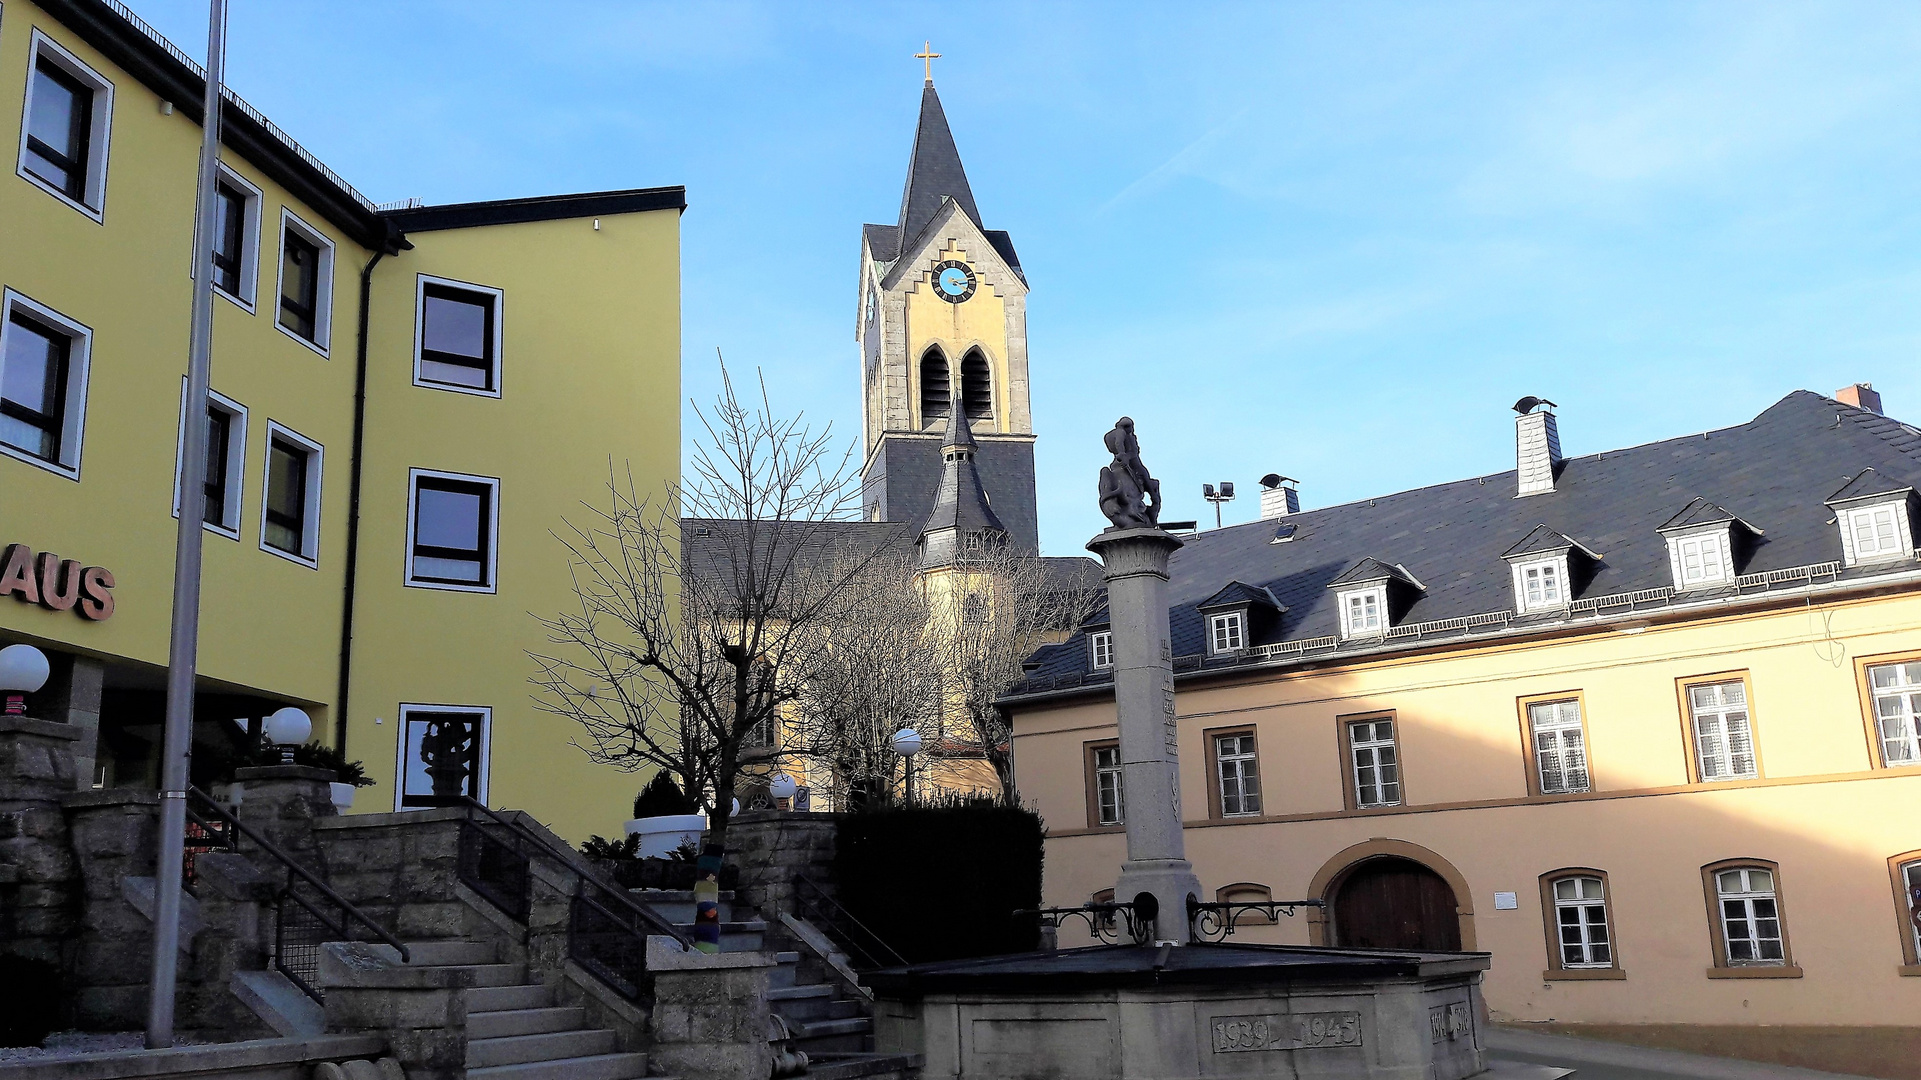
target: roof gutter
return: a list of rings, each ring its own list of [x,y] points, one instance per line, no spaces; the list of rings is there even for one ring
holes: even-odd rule
[[[1429,648],[1403,648],[1381,645],[1283,660],[1173,673],[1176,683],[1267,673],[1395,655],[1410,655],[1462,647],[1475,647],[1565,635],[1572,631],[1638,633],[1657,622],[1673,622],[1687,615],[1740,613],[1818,597],[1835,600],[1921,585],[1921,568],[1869,578],[1805,585],[1791,592],[1781,591],[1738,597],[1705,599],[1639,612],[1629,611],[1601,620],[1541,624],[1504,634],[1428,641]],[[995,704],[1009,708],[1081,698],[1112,698],[1114,683],[1110,681],[996,698]]]

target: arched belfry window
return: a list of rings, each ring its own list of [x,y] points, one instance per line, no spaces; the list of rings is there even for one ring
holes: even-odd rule
[[[961,363],[962,394],[964,406],[969,419],[991,419],[993,415],[993,399],[991,371],[986,357],[976,348],[967,352]]]
[[[934,421],[947,418],[951,410],[951,387],[949,363],[937,345],[926,350],[921,360],[920,379],[921,418],[924,427]]]

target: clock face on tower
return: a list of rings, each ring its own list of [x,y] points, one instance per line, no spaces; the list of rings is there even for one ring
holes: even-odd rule
[[[977,282],[972,270],[961,261],[947,260],[936,264],[932,271],[936,294],[942,299],[950,303],[959,304],[970,298],[976,292]]]

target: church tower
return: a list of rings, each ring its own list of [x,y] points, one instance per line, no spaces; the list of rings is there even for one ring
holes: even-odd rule
[[[975,448],[971,457],[989,504],[1017,551],[1038,552],[1034,457],[1025,325],[1026,282],[1008,233],[984,228],[931,76],[923,87],[918,124],[897,223],[863,225],[857,331],[862,353],[864,450],[863,503],[867,519],[923,523],[933,509],[944,472],[943,447],[956,400],[960,403]]]

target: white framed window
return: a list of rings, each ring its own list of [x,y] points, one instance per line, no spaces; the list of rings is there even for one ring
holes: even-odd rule
[[[1904,890],[1904,910],[1908,916],[1907,927],[1917,959],[1921,959],[1921,860],[1901,864],[1898,870],[1899,880]]]
[[[465,799],[486,803],[491,746],[491,708],[483,706],[418,704],[401,704],[397,732],[397,759],[394,811],[458,804]]]
[[[1727,551],[1727,535],[1724,531],[1703,533],[1675,538],[1670,541],[1673,564],[1677,587],[1682,590],[1721,584],[1731,579],[1732,573]]]
[[[1211,653],[1218,655],[1242,651],[1246,647],[1245,616],[1241,610],[1209,615],[1209,640]]]
[[[206,497],[204,520],[207,529],[234,540],[239,540],[241,528],[247,427],[247,411],[244,406],[216,391],[210,390],[206,413],[207,432],[205,486]],[[185,464],[186,421],[189,414],[186,379],[183,375],[177,436],[172,513],[177,519],[181,511],[182,495],[181,483]]]
[[[1215,736],[1214,742],[1222,817],[1259,815],[1262,811],[1262,804],[1255,736],[1252,732]]]
[[[1740,679],[1724,682],[1694,684],[1687,687],[1699,778],[1702,783],[1756,778],[1758,770],[1745,684]]]
[[[1393,806],[1400,805],[1401,797],[1398,768],[1398,751],[1394,734],[1394,721],[1389,718],[1348,723],[1347,727],[1349,739],[1355,804],[1363,808]]]
[[[1603,881],[1598,876],[1572,876],[1553,881],[1553,895],[1560,950],[1560,966],[1567,969],[1608,968],[1613,965]]]
[[[497,590],[495,576],[497,548],[499,479],[413,468],[409,475],[406,586],[468,592],[492,593]]]
[[[278,278],[276,327],[326,357],[330,345],[331,297],[335,250],[333,242],[323,233],[283,207],[281,221],[280,266]]]
[[[1097,631],[1089,634],[1089,641],[1092,669],[1097,670],[1111,669],[1114,664],[1112,636],[1111,631]]]
[[[89,328],[8,288],[0,296],[0,418],[0,453],[73,479],[79,480],[92,334]]]
[[[1517,611],[1521,613],[1564,609],[1569,601],[1564,562],[1558,558],[1516,564],[1513,571],[1517,602]]]
[[[1094,749],[1094,770],[1096,785],[1097,823],[1102,826],[1123,825],[1125,812],[1123,771],[1118,746],[1103,746]]]
[[[263,199],[260,189],[223,164],[219,166],[215,211],[216,219],[215,240],[211,258],[215,292],[250,313],[256,311],[256,290],[258,275],[260,221]]]
[[[1384,633],[1386,620],[1386,596],[1384,587],[1338,593],[1341,610],[1341,634],[1346,637],[1355,637]]]
[[[417,276],[414,385],[491,397],[500,397],[503,293],[496,288],[421,274]]]
[[[321,445],[269,419],[267,432],[260,549],[312,568],[317,568],[321,507],[323,449]]]
[[[114,87],[110,82],[38,29],[33,31],[17,174],[98,222],[103,218]]]
[[[1909,558],[1913,555],[1912,544],[1908,535],[1905,509],[1898,504],[1888,503],[1845,510],[1841,516],[1849,535],[1852,558],[1849,565]]]
[[[1778,966],[1787,963],[1774,872],[1760,868],[1736,868],[1716,871],[1715,879],[1726,960],[1729,966]]]
[[[1880,740],[1882,764],[1887,767],[1921,764],[1921,662],[1869,666],[1868,671],[1877,736]]]
[[[1561,794],[1585,792],[1589,790],[1589,777],[1579,700],[1569,700],[1531,703],[1526,707],[1539,787],[1541,794]]]

